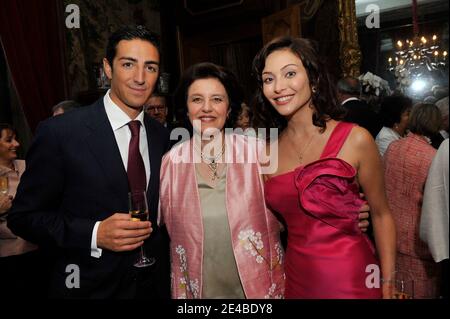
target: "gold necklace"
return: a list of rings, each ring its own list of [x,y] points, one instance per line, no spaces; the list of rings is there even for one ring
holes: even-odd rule
[[[303,156],[306,151],[310,145],[315,135],[313,134],[309,139],[309,140],[305,146],[303,148],[301,152],[298,152],[299,163],[302,163],[303,161]]]
[[[201,157],[204,162],[205,162],[212,173],[212,177],[211,178],[213,182],[217,178],[219,178],[218,172],[218,165],[217,160],[221,157],[224,152],[225,146],[225,142],[224,144],[223,142],[221,151],[215,156],[213,157],[207,157],[205,158],[203,151],[199,151],[197,147],[194,145],[195,149],[196,147],[197,152],[200,152]]]

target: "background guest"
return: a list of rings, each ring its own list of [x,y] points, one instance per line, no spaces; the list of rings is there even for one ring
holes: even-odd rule
[[[441,264],[442,268],[441,293],[441,297],[448,298],[448,283],[449,249],[449,149],[449,139],[447,138],[441,144],[433,160],[428,174],[423,197],[422,213],[420,221],[420,237],[428,246],[428,248],[435,262]]]
[[[68,112],[80,107],[80,104],[75,101],[71,100],[67,100],[59,103],[52,108],[52,116],[60,115]]]
[[[21,176],[25,169],[25,160],[17,160],[17,151],[20,145],[16,137],[16,133],[13,127],[8,124],[1,123],[0,126],[0,176],[2,187],[0,191],[0,295],[4,295],[16,298],[20,296],[22,298],[36,297],[38,289],[43,287],[36,285],[39,283],[39,279],[45,277],[43,273],[39,273],[41,266],[40,255],[37,251],[37,247],[12,233],[9,229],[5,218],[11,207],[12,200],[15,195]]]
[[[348,122],[355,123],[369,131],[374,139],[382,128],[381,121],[377,113],[370,109],[370,106],[363,100],[359,99],[361,92],[361,85],[358,79],[350,77],[345,77],[347,78],[340,79],[337,84],[337,95],[339,103],[347,110],[343,120]]]
[[[410,111],[413,103],[411,99],[405,96],[399,95],[396,95],[387,97],[382,101],[380,113],[383,126],[381,130],[377,135],[375,141],[378,147],[380,154],[383,156],[390,143],[403,137],[406,132],[408,121]]]
[[[430,166],[436,151],[430,144],[430,136],[438,131],[441,123],[441,117],[438,108],[432,104],[417,104],[412,110],[409,120],[409,132],[406,138],[392,142],[384,155],[386,190],[389,204],[396,223],[398,237],[397,242],[397,270],[403,272],[409,272],[414,281],[414,298],[436,298],[438,294],[438,283],[440,279],[440,269],[433,260],[426,244],[420,240],[419,233],[420,218],[422,205],[423,191]]]
[[[435,104],[439,109],[441,113],[442,118],[442,122],[439,133],[434,134],[431,138],[432,142],[432,146],[437,149],[438,149],[443,140],[449,137],[449,132],[448,134],[449,128],[449,98],[448,96],[436,102]]]
[[[157,94],[158,93],[153,93],[145,104],[144,108],[145,112],[153,118],[157,120],[163,125],[167,128],[168,128],[168,124],[167,117],[168,113],[167,100],[165,96]]]

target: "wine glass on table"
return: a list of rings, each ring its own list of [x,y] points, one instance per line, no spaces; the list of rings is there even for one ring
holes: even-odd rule
[[[145,191],[137,191],[128,193],[129,211],[131,215],[131,221],[147,221],[149,214],[146,193]],[[140,248],[140,256],[134,266],[140,268],[151,266],[156,262],[155,258],[150,258],[145,255],[144,248],[144,244]]]

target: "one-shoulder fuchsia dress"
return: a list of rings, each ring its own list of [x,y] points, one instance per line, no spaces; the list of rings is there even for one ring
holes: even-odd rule
[[[265,198],[269,207],[283,216],[288,227],[288,243],[285,259],[286,285],[285,298],[381,298],[381,288],[372,288],[374,281],[366,280],[372,273],[375,266],[379,264],[373,244],[367,236],[358,227],[359,210],[364,202],[359,195],[359,189],[356,179],[356,170],[348,163],[336,157],[355,124],[339,122],[333,131],[319,160],[297,168],[293,171],[273,177],[265,183]]]

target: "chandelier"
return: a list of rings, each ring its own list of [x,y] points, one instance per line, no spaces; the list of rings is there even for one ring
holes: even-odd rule
[[[414,91],[420,91],[428,84],[424,81],[433,82],[433,78],[437,76],[442,76],[447,65],[447,58],[448,52],[440,49],[437,35],[433,35],[429,38],[419,35],[419,31],[417,17],[417,0],[412,0],[413,32],[413,39],[404,41],[398,40],[396,46],[395,57],[388,57],[388,70],[394,72],[397,81],[398,87],[402,92],[411,86]]]

